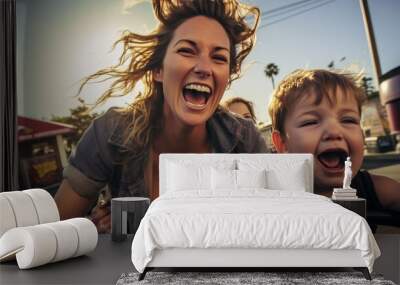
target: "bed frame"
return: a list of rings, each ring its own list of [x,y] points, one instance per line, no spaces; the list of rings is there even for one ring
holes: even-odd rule
[[[186,248],[155,249],[153,259],[139,276],[139,280],[143,280],[147,272],[157,268],[180,268],[184,269],[197,268],[201,268],[213,270],[219,268],[229,268],[239,271],[251,271],[255,269],[288,268],[338,268],[349,267],[362,272],[367,281],[372,279],[359,250],[338,250],[316,249],[264,249],[212,248],[208,249]],[[282,160],[305,161],[306,165],[307,186],[306,191],[313,193],[313,158],[311,154],[196,154],[160,154],[160,183],[159,185],[160,195],[165,192],[167,169],[167,162],[172,160],[189,160],[193,161],[198,160],[238,159],[242,158],[249,159],[264,159],[273,161]]]
[[[283,268],[290,270],[287,268],[329,268],[348,267],[361,272],[368,281],[372,279],[359,250],[333,250],[311,249],[239,249],[235,248],[227,249],[190,249],[172,248],[170,249],[156,250],[152,260],[145,269],[139,276],[139,280],[143,280],[147,272],[157,268],[205,268],[212,271],[213,268],[231,268],[237,271],[251,271],[256,268],[260,269]]]

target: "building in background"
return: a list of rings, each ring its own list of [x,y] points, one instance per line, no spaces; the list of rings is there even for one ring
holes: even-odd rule
[[[369,153],[385,152],[394,150],[396,144],[394,136],[390,134],[390,131],[387,112],[385,108],[381,103],[379,93],[377,90],[367,95],[367,99],[362,107],[362,113],[361,124],[365,137],[365,141],[366,151]]]
[[[269,150],[274,153],[276,152],[275,148],[272,142],[272,124],[270,123],[258,122],[257,125],[257,127],[265,141]]]
[[[372,137],[383,136],[389,133],[389,127],[388,122],[387,113],[384,106],[380,103],[379,92],[376,91],[371,94],[367,96],[367,100],[362,107],[362,117],[361,124],[366,138],[367,137]]]
[[[65,137],[74,134],[75,130],[75,126],[59,123],[39,120],[26,117],[18,116],[18,140],[19,162],[19,184],[21,189],[34,188],[43,188],[54,194],[62,179],[62,171],[67,162],[67,157],[65,147]]]

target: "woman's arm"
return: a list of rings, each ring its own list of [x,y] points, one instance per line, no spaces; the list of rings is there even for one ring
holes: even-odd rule
[[[91,200],[81,196],[73,190],[72,186],[69,184],[68,180],[64,179],[61,184],[54,198],[60,214],[60,217],[62,220],[76,217],[82,217],[87,215],[90,207],[93,203]]]
[[[60,214],[61,219],[65,219],[88,216],[92,207],[95,206],[90,213],[90,218],[96,225],[100,233],[110,230],[110,209],[109,205],[94,205],[97,199],[100,191],[110,180],[113,172],[113,163],[114,157],[109,144],[109,141],[112,136],[118,122],[121,117],[120,113],[115,109],[111,109],[103,115],[95,119],[82,136],[75,150],[70,156],[68,165],[65,166],[63,173],[64,178],[55,196],[55,200]]]
[[[378,198],[380,202],[384,208],[389,210],[400,211],[400,183],[390,178],[380,175],[370,174],[373,181],[375,190]]]
[[[89,210],[92,205],[93,207],[94,201],[87,198],[81,196],[74,191],[68,180],[64,179],[57,192],[54,198],[59,211],[61,220],[68,219],[76,217],[80,217],[87,216]],[[99,233],[110,233],[111,229],[111,220],[110,205],[96,205],[92,210],[89,217],[96,226]]]

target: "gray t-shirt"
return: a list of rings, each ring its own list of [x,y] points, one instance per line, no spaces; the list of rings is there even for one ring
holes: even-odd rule
[[[135,196],[148,197],[147,191],[144,180],[144,169],[148,155],[148,149],[138,150],[128,144],[124,143],[123,132],[129,124],[122,112],[118,109],[112,108],[103,115],[95,119],[81,138],[75,150],[69,159],[69,164],[64,168],[63,176],[77,193],[82,196],[91,199],[97,197],[101,189],[107,184],[113,196]],[[268,151],[264,140],[251,120],[245,119],[219,108],[206,123],[208,135],[213,149],[216,153],[264,153]]]

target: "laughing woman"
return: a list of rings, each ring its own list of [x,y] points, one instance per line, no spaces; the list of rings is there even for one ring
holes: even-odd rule
[[[114,80],[109,89],[104,92],[97,103],[102,103],[110,97],[129,94],[140,80],[145,86],[144,92],[138,95],[130,106],[125,109],[112,108],[102,116],[96,119],[84,134],[64,171],[64,179],[55,197],[62,219],[86,215],[101,189],[108,186],[113,196],[144,196],[154,200],[158,195],[158,158],[160,153],[254,153],[267,151],[264,141],[250,121],[234,117],[220,108],[219,103],[228,85],[239,76],[242,62],[252,49],[255,38],[255,31],[259,18],[259,10],[232,0],[219,0],[167,1],[153,0],[154,12],[160,23],[155,31],[147,35],[141,35],[127,32],[117,43],[122,43],[124,48],[118,65],[98,72],[85,79],[84,84],[92,80],[110,78]],[[110,227],[109,207],[101,208],[97,207],[92,216],[99,232],[109,231]],[[253,26],[246,21],[253,15]]]

